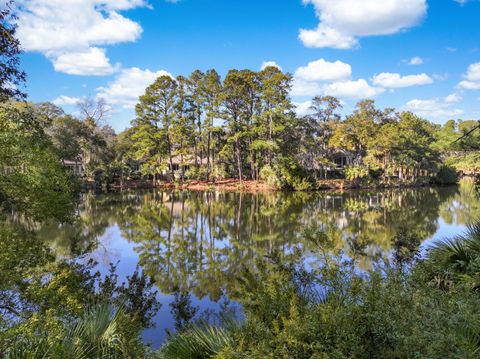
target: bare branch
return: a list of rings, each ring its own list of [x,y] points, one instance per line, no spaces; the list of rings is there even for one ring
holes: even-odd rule
[[[109,109],[104,99],[101,98],[97,100],[89,97],[78,102],[77,105],[81,113],[84,120],[90,119],[97,125],[108,115]]]
[[[479,125],[470,130],[459,138],[455,140],[455,141],[451,143],[454,144],[469,136],[472,133],[478,129],[480,129],[480,119],[479,121],[478,120],[479,124]]]

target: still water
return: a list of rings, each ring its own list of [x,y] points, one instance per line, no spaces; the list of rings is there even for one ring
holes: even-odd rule
[[[459,187],[403,189],[373,191],[249,194],[208,192],[134,191],[104,195],[85,194],[79,208],[79,220],[75,224],[60,228],[55,225],[44,226],[39,234],[60,257],[73,257],[79,253],[83,254],[80,260],[96,259],[101,272],[106,273],[110,263],[118,263],[118,271],[121,279],[133,273],[137,266],[154,279],[159,292],[158,297],[163,306],[155,319],[156,327],[145,331],[144,338],[158,348],[166,338],[166,329],[173,330],[174,325],[170,307],[175,289],[191,293],[192,305],[199,307],[199,313],[218,310],[222,306],[235,306],[235,302],[229,301],[233,280],[245,266],[254,266],[256,258],[274,253],[301,252],[307,266],[312,267],[321,263],[326,252],[355,259],[359,268],[365,270],[380,257],[388,258],[397,234],[401,231],[413,234],[420,240],[421,248],[427,248],[432,241],[455,236],[464,230],[466,224],[480,218],[480,200],[471,182],[465,181]],[[305,238],[305,231],[328,234],[328,241],[323,242],[321,249]]]

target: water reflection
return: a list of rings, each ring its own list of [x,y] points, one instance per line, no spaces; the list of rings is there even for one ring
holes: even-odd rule
[[[377,191],[355,191],[344,193],[283,193],[251,194],[204,192],[129,192],[97,196],[87,193],[79,209],[80,217],[78,223],[60,228],[52,224],[41,229],[40,235],[62,256],[91,252],[105,262],[121,260],[132,247],[143,270],[154,278],[161,292],[166,294],[178,290],[192,293],[199,299],[206,297],[214,301],[234,291],[234,279],[243,267],[254,267],[255,258],[275,253],[287,254],[299,249],[311,265],[320,265],[325,259],[325,252],[344,255],[356,259],[360,268],[367,269],[375,258],[389,254],[399,232],[403,238],[413,236],[422,241],[441,235],[454,225],[456,232],[461,231],[461,226],[480,216],[480,201],[471,183],[465,181],[460,187],[405,189]],[[317,242],[305,239],[305,229],[314,231],[316,237],[323,233],[326,239],[318,246]],[[111,241],[128,241],[129,245],[112,254]]]

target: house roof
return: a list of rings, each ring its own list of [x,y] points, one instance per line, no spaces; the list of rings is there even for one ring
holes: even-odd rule
[[[75,161],[69,160],[63,160],[63,164],[67,166],[71,166],[80,165],[82,164],[82,161],[80,160]]]
[[[183,164],[184,165],[194,165],[195,163],[195,156],[189,155],[182,156],[178,155],[172,157],[172,163],[175,165],[179,165]],[[203,158],[203,159],[198,156],[197,157],[197,163],[200,164],[207,164],[207,158]]]

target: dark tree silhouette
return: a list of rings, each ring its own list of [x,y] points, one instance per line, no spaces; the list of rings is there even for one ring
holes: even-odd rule
[[[0,103],[10,99],[24,100],[26,97],[25,93],[21,90],[26,78],[26,73],[19,68],[20,62],[20,55],[22,51],[19,40],[15,37],[17,28],[15,23],[16,17],[13,11],[13,0],[7,2],[4,8],[0,10]]]

